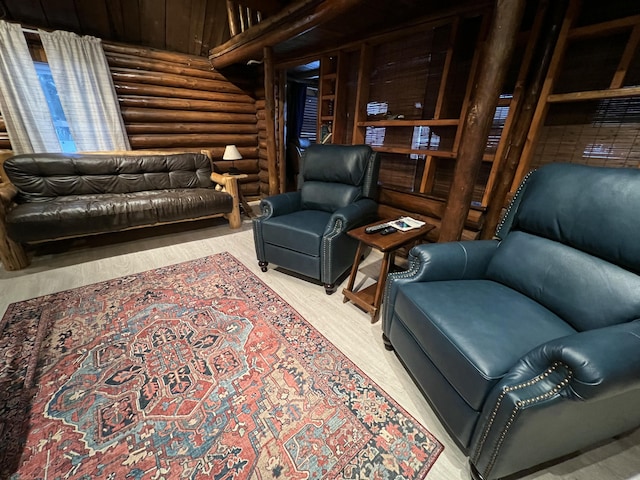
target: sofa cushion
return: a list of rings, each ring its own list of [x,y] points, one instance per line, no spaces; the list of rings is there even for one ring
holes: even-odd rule
[[[105,154],[48,154],[26,154],[14,156],[5,161],[4,168],[10,180],[19,190],[17,202],[46,200],[66,195],[78,195],[133,192],[179,188],[212,187],[210,162],[204,154],[184,153],[165,155],[160,154],[156,155],[151,154],[136,156]]]
[[[234,202],[230,195],[220,193],[211,188],[190,188],[188,189],[174,189],[114,194],[70,195],[39,202],[29,202],[17,205],[8,212],[6,219],[8,235],[17,242],[33,242],[75,236],[122,230],[129,228],[197,218],[212,215],[231,212]]]
[[[322,240],[323,234],[326,228],[330,217],[330,213],[317,210],[307,210],[303,211],[297,211],[290,214],[268,218],[262,221],[262,235],[264,243],[275,245],[293,251],[316,257],[320,257],[320,247]]]
[[[499,283],[487,280],[459,280],[451,281],[409,283],[399,287],[395,303],[395,316],[415,338],[425,354],[453,387],[474,410],[480,410],[486,395],[520,358],[533,348],[550,340],[575,333],[572,327],[546,308],[524,295]]]
[[[640,318],[640,276],[599,258],[556,241],[518,231],[510,233],[497,249],[487,269],[487,278],[497,281],[517,290],[543,305],[568,322],[578,331],[582,331],[630,321]]]

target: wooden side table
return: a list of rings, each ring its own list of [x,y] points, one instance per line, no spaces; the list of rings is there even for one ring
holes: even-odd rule
[[[359,242],[347,287],[343,291],[343,302],[351,301],[356,305],[368,312],[372,318],[372,323],[378,321],[384,288],[390,267],[393,263],[396,251],[400,248],[419,239],[436,226],[425,223],[422,227],[403,232],[399,231],[386,235],[378,233],[368,234],[364,232],[367,225],[349,231],[348,235],[358,240]],[[384,253],[379,277],[377,282],[354,293],[353,289],[364,249],[368,246]],[[382,220],[370,225],[375,225],[386,222]]]

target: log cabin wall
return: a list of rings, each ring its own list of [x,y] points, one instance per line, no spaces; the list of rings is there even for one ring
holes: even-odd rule
[[[232,167],[249,176],[239,184],[243,194],[249,199],[259,196],[259,169],[257,111],[254,95],[255,79],[245,73],[229,75],[214,71],[206,58],[189,55],[103,42],[103,46],[110,68],[123,117],[132,149],[177,151],[191,151],[210,150],[217,170],[224,173]],[[224,149],[227,144],[235,144],[243,158],[232,162],[222,160]]]
[[[241,181],[240,187],[246,198],[250,200],[260,195],[258,126],[256,101],[254,95],[256,82],[252,71],[229,74],[214,71],[207,58],[184,54],[107,42],[102,43],[109,65],[132,150],[189,151],[210,150],[216,170],[225,173],[232,167],[249,176]],[[232,162],[222,160],[224,149],[227,144],[235,144],[243,158]],[[0,149],[7,149],[11,147],[4,123],[0,117]]]

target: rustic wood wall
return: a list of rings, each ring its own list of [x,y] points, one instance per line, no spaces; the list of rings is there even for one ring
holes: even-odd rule
[[[222,172],[227,172],[232,166],[249,176],[241,184],[241,189],[247,197],[259,195],[258,135],[256,102],[254,96],[254,79],[236,74],[232,77],[213,70],[206,58],[104,42],[104,48],[111,71],[120,106],[132,149],[199,151],[203,149],[210,149],[216,168]],[[220,160],[227,144],[235,144],[244,159],[232,162]]]
[[[253,77],[235,73],[225,74],[213,70],[208,60],[203,57],[113,43],[102,42],[109,65],[131,147],[136,150],[197,151],[205,149],[210,150],[217,170],[227,172],[232,166],[249,176],[242,181],[240,186],[245,196],[250,199],[260,195],[259,176],[258,121],[255,94],[255,81]],[[235,144],[244,159],[231,162],[222,160],[224,149],[227,144]],[[0,149],[10,149],[11,147],[4,123],[0,116]]]

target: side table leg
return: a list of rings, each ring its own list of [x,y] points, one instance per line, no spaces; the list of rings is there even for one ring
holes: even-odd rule
[[[348,284],[345,290],[352,292],[359,267],[360,263],[361,263],[362,253],[364,246],[363,242],[359,242],[356,252],[349,279]],[[347,297],[343,297],[343,303],[346,303],[348,301]]]
[[[381,303],[382,303],[382,297],[387,277],[391,263],[394,261],[395,254],[392,252],[384,252],[381,268],[374,299],[374,312],[372,315],[372,323],[374,323],[379,319]]]

